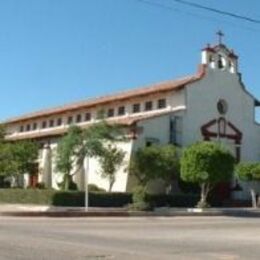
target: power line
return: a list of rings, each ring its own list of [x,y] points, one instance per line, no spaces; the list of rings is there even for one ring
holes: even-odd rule
[[[168,9],[169,10],[178,12],[180,10],[171,6],[156,2],[154,2],[147,0],[136,0],[139,2],[149,5],[157,7],[164,9]]]
[[[230,26],[234,27],[238,26],[237,25],[229,21],[225,20],[220,20],[214,17],[209,17],[204,15],[198,14],[192,12],[184,11],[180,9],[176,8],[172,6],[156,2],[157,1],[147,0],[136,0],[136,1],[147,5],[150,6],[159,8],[163,10],[172,11],[176,12],[178,14],[182,13],[182,14],[194,17],[205,20],[224,23]],[[260,31],[255,28],[251,28],[247,26],[243,25],[241,25],[240,24],[239,29],[243,29],[254,32],[258,32]],[[176,0],[172,0],[174,1]]]
[[[195,8],[206,10],[209,11],[223,15],[232,17],[238,19],[247,21],[253,23],[260,24],[260,20],[255,19],[247,16],[245,16],[238,14],[222,10],[206,6],[192,2],[184,0],[171,0],[188,6],[196,7]]]

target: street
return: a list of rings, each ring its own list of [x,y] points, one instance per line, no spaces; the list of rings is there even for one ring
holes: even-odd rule
[[[85,259],[99,260],[120,259],[136,259],[149,260],[158,259],[162,260],[167,259],[221,259],[225,260],[242,259],[260,259],[260,218],[213,217],[185,217],[157,218],[22,218],[0,217],[0,259],[22,259],[26,260],[35,259],[56,259]]]

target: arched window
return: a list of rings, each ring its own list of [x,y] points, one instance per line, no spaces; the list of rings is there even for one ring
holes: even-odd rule
[[[218,112],[222,115],[226,114],[228,109],[228,105],[226,101],[227,100],[221,99],[217,102],[217,108]]]
[[[223,69],[224,67],[223,57],[220,55],[218,55],[218,67],[219,69]]]

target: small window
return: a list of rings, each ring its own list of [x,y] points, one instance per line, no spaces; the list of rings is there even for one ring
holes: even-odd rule
[[[20,132],[24,132],[24,127],[25,126],[21,125],[19,130]]]
[[[226,114],[228,109],[228,105],[226,101],[227,100],[221,99],[217,102],[217,108],[218,112],[222,115]]]
[[[220,54],[218,57],[218,68],[220,69],[224,69],[224,59]]]
[[[161,109],[166,107],[166,99],[159,99],[158,102],[158,109]]]
[[[85,113],[85,121],[90,121],[91,119],[91,113],[87,112],[89,113]]]
[[[79,123],[82,121],[82,117],[81,114],[78,114],[76,118],[76,122]]]
[[[105,109],[103,108],[99,109],[98,108],[96,115],[96,119],[100,120],[105,118],[106,114]]]
[[[115,109],[112,108],[108,109],[107,113],[107,117],[113,117],[114,115],[114,110]]]
[[[56,124],[57,126],[61,126],[62,124],[62,118],[58,118]]]
[[[49,122],[49,127],[53,127],[54,125],[54,120],[51,119]]]
[[[153,105],[152,101],[148,101],[146,102],[145,103],[145,111],[149,111],[153,109]]]
[[[146,141],[146,147],[148,147],[152,146],[153,143],[150,141]]]
[[[120,116],[125,114],[125,107],[124,106],[120,106],[118,109],[118,115]]]
[[[36,121],[34,124],[33,122],[33,130],[36,130],[38,125],[37,125]]]
[[[32,125],[28,124],[26,126],[26,131],[30,131],[31,130],[31,126]]]
[[[72,124],[73,122],[73,117],[71,116],[70,115],[67,119],[67,124]]]
[[[149,147],[154,145],[158,145],[160,143],[159,139],[155,138],[146,138],[146,142],[145,143],[146,147]]]
[[[47,123],[48,122],[44,121],[42,123],[42,129],[46,128],[47,127]]]
[[[136,113],[140,112],[140,104],[138,103],[134,104],[133,104],[132,108],[132,112],[135,113]]]

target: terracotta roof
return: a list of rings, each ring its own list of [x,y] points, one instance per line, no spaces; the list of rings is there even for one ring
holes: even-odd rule
[[[108,123],[115,123],[126,127],[131,126],[140,121],[146,120],[169,114],[177,111],[175,110],[175,111],[170,110],[146,114],[134,116],[130,116],[119,118],[112,119],[114,118],[112,118],[107,120]],[[44,131],[38,132],[26,133],[16,136],[18,135],[12,136],[7,136],[5,140],[14,141],[28,139],[39,139],[48,137],[52,137],[64,135],[67,131],[68,127],[64,128],[56,129],[49,129]],[[90,123],[80,127],[84,129],[87,128],[91,125],[94,125]]]
[[[6,120],[6,121],[2,123],[6,124],[15,123],[20,121],[24,121],[41,117],[44,117],[56,114],[60,114],[66,112],[74,111],[80,109],[90,108],[96,106],[108,104],[117,101],[123,101],[127,99],[163,92],[167,92],[173,90],[177,90],[183,88],[186,84],[191,83],[200,79],[203,77],[205,71],[203,66],[200,66],[198,72],[194,75],[189,76],[182,78],[163,82],[148,86],[149,87],[138,88],[112,95],[103,96],[96,98],[61,106],[54,108],[39,111]]]

